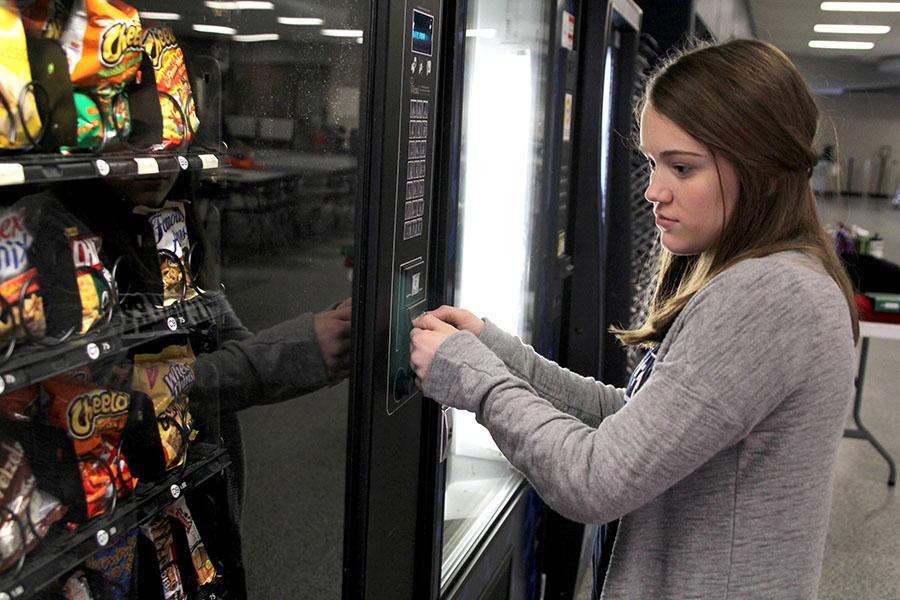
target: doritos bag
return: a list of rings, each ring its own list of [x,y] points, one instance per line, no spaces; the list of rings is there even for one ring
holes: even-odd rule
[[[32,80],[30,63],[28,57],[24,28],[17,9],[11,0],[0,0],[0,92],[4,100],[0,103],[0,148],[19,148],[30,145],[41,130],[41,121],[33,94],[26,94],[20,104],[19,100],[21,92]]]
[[[185,63],[184,55],[170,27],[145,29],[142,36],[143,47],[153,66],[163,121],[162,148],[170,148],[180,145],[185,138],[189,143],[200,125]]]
[[[85,334],[93,327],[111,310],[113,281],[111,274],[105,267],[101,259],[102,239],[98,236],[83,232],[77,225],[66,229],[70,241],[74,265],[76,269],[78,285],[82,308],[82,320],[81,333]]]

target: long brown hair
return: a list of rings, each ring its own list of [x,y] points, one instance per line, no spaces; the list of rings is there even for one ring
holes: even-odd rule
[[[656,285],[649,302],[649,313],[644,323],[635,329],[611,329],[623,344],[651,346],[660,342],[689,300],[711,279],[739,261],[794,249],[818,259],[846,296],[855,341],[858,336],[858,320],[851,282],[820,220],[808,178],[818,159],[813,148],[819,111],[810,90],[792,62],[778,48],[758,40],[740,39],[717,45],[699,45],[665,61],[649,77],[645,93],[634,109],[637,117],[647,104],[711,150],[713,157],[728,160],[739,174],[739,197],[715,245],[698,255],[679,256],[661,248]]]

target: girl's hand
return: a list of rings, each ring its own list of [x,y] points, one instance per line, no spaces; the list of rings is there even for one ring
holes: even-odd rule
[[[410,334],[410,365],[416,375],[416,385],[421,389],[423,388],[432,362],[437,349],[446,339],[460,330],[435,316],[435,311],[426,313],[412,322],[413,328]]]
[[[428,313],[449,324],[460,330],[472,332],[477,338],[479,336],[484,327],[484,321],[469,311],[464,309],[446,305],[444,305]]]

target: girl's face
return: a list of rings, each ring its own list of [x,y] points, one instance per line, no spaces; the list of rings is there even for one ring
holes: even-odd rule
[[[715,244],[732,212],[739,193],[739,179],[735,168],[728,160],[720,156],[716,157],[701,143],[657,111],[648,103],[641,114],[640,135],[641,150],[651,163],[650,181],[644,197],[654,205],[656,224],[661,233],[661,244],[675,255],[696,255],[710,248]]]

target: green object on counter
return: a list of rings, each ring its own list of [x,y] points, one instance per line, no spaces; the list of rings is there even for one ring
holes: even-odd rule
[[[891,313],[900,313],[900,294],[880,293],[867,293],[866,295],[873,301],[873,310],[876,312]]]

